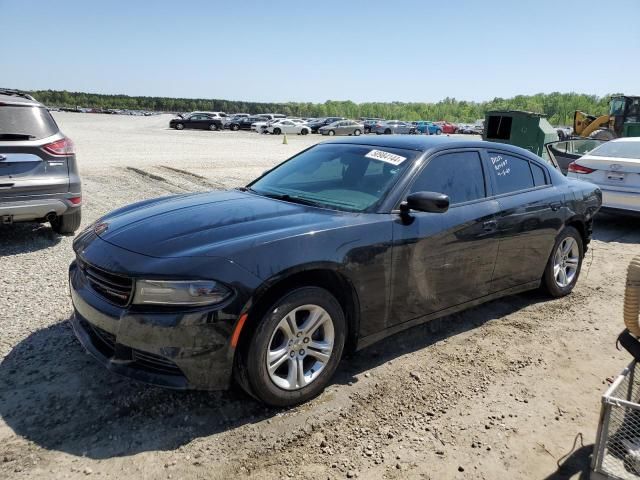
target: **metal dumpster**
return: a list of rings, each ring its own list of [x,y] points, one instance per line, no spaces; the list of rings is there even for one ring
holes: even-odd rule
[[[521,147],[541,156],[545,153],[544,145],[550,142],[554,142],[559,140],[557,132],[546,119],[543,114],[513,110],[488,111],[485,116],[485,125],[483,139],[489,141],[509,144]]]

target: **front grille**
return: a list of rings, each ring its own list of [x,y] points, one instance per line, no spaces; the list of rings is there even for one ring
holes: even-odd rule
[[[78,263],[84,274],[89,284],[94,291],[111,303],[118,306],[126,306],[131,299],[133,292],[133,279],[120,275],[107,272],[80,260]]]

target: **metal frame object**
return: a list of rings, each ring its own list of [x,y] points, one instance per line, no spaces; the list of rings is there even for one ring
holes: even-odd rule
[[[633,361],[615,380],[602,397],[602,405],[591,465],[590,480],[640,480],[640,376],[635,374],[637,362]]]

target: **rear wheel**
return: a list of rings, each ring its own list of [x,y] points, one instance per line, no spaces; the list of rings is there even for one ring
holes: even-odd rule
[[[77,208],[74,212],[58,216],[54,220],[50,222],[52,228],[54,232],[61,234],[71,234],[75,232],[80,226],[81,220],[81,208]]]
[[[353,134],[356,136],[360,136],[361,135],[361,131],[359,129],[355,129],[357,130],[354,130]]]
[[[328,133],[329,136],[333,136],[335,135],[335,131],[333,130],[329,130]]]
[[[273,134],[278,135],[282,134],[281,133],[281,129],[279,128],[274,128],[273,133]]]
[[[547,292],[554,297],[561,297],[569,294],[573,289],[578,279],[580,273],[584,252],[583,240],[579,232],[574,227],[565,227],[558,235],[543,275],[543,284]]]
[[[323,391],[336,370],[344,348],[346,333],[346,321],[339,303],[328,291],[317,287],[304,287],[292,291],[276,302],[262,318],[251,339],[239,354],[240,369],[246,374],[246,382],[240,382],[249,393],[265,403],[273,406],[284,407],[307,401]]]
[[[214,131],[218,130],[218,128],[216,124],[210,124],[209,126],[209,130]]]
[[[436,135],[440,135],[442,134],[442,130],[438,129],[436,131]]]
[[[305,128],[303,128],[300,133],[302,134],[300,135],[307,135],[309,133],[309,129]]]
[[[386,129],[384,132],[384,134],[391,134],[391,130],[390,129]]]

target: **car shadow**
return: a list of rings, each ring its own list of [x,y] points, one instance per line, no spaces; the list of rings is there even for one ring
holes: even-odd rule
[[[640,217],[621,214],[611,214],[604,212],[599,212],[594,220],[594,224],[593,239],[605,242],[632,243],[636,244],[640,242]]]
[[[49,248],[56,245],[62,240],[63,236],[54,232],[48,224],[32,223],[17,223],[9,225],[0,225],[0,257],[33,252]]]
[[[226,392],[192,392],[174,391],[145,385],[110,373],[85,352],[75,338],[68,320],[34,332],[12,349],[0,364],[0,416],[16,434],[46,449],[62,451],[73,455],[99,459],[127,456],[146,451],[173,450],[196,439],[268,419],[284,410],[265,407],[235,387]],[[427,347],[440,340],[475,328],[492,319],[500,318],[525,306],[547,299],[539,293],[533,292],[506,298],[399,333],[352,355],[342,363],[332,383],[343,384],[357,381],[357,376],[364,371],[411,352]]]

